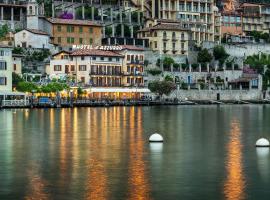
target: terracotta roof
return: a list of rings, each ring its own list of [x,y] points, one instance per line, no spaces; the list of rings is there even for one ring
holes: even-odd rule
[[[78,25],[94,26],[101,26],[101,25],[96,23],[92,21],[86,20],[80,20],[68,19],[52,18],[46,18],[47,20],[48,21],[53,24],[63,24]]]
[[[160,23],[162,24],[158,24],[152,27],[150,27],[139,30],[141,32],[145,32],[155,30],[190,30],[187,28],[182,27],[182,25],[180,24],[164,23]]]
[[[140,51],[144,51],[144,48],[132,45],[121,45],[122,49],[129,50]]]
[[[107,51],[95,49],[78,49],[80,50],[76,50],[71,53],[72,56],[97,56],[114,57],[124,57],[124,56],[115,52],[111,51]]]
[[[52,55],[53,57],[58,55],[62,53],[70,54],[72,53],[64,50],[62,50]]]
[[[34,34],[44,35],[48,35],[49,37],[49,34],[43,31],[35,29],[23,29],[26,30]]]

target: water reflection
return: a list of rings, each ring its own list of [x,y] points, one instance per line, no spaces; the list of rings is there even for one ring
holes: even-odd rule
[[[135,200],[150,199],[150,189],[148,181],[148,179],[146,171],[147,164],[144,159],[145,154],[144,143],[144,138],[142,137],[143,133],[142,122],[142,113],[141,108],[137,108],[137,113],[135,112],[135,108],[133,107],[130,111],[130,149],[129,147],[130,155],[129,163],[128,180],[129,187],[128,191],[129,195],[128,196],[130,200]]]
[[[227,145],[227,155],[226,166],[227,176],[226,181],[224,187],[224,192],[226,199],[231,200],[238,200],[245,199],[245,178],[243,170],[242,157],[242,148],[241,137],[241,133],[238,121],[232,121],[231,126],[230,136],[230,140],[228,144]]]
[[[99,110],[95,109],[91,112],[92,116],[91,120],[92,119],[89,123],[91,127],[96,127],[91,130],[90,144],[91,152],[88,159],[86,163],[87,167],[86,194],[85,199],[94,200],[103,200],[108,199],[108,193],[107,182],[108,180],[104,161],[105,151],[106,146],[102,146],[105,145],[107,141],[106,138],[106,133],[102,124],[102,120],[106,120],[107,116],[104,112],[100,112],[105,116],[98,117],[98,111]]]
[[[46,182],[41,176],[39,168],[40,168],[39,164],[32,164],[32,165],[28,171],[27,175],[29,184],[27,190],[27,194],[25,198],[25,200],[37,200],[35,199],[42,200],[48,200],[50,199],[48,193],[46,193],[45,189],[47,184]]]
[[[269,170],[269,148],[256,148],[257,156],[257,162],[259,171],[261,178],[265,181],[269,181],[269,177],[268,179],[270,173]]]
[[[149,146],[150,144],[150,148],[151,154],[157,154],[157,155],[161,154],[161,153],[163,149],[163,143],[150,143]]]

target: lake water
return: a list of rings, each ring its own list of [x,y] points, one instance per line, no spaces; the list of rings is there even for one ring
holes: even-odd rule
[[[270,139],[270,106],[264,105],[227,105],[225,106],[191,106],[135,107],[85,108],[64,109],[0,110],[0,199],[57,199],[61,200],[72,199],[111,200],[130,199],[134,200],[145,199],[169,200],[182,199],[214,200],[223,199],[233,200],[242,199],[270,199],[270,160],[269,149],[257,149],[253,146],[259,137],[266,137]],[[164,144],[148,144],[148,137],[155,132],[163,133],[164,139]]]

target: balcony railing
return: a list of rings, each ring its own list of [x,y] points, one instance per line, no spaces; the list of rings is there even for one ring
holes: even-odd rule
[[[90,72],[89,75],[101,75],[116,76],[120,76],[123,74],[120,72]]]
[[[6,4],[21,5],[26,5],[27,3],[27,1],[26,0],[22,1],[24,0],[19,1],[15,0],[17,1],[11,0],[0,0],[0,4]]]
[[[138,60],[131,60],[129,61],[128,62],[128,63],[133,64],[139,64],[143,65],[144,63],[144,61]]]

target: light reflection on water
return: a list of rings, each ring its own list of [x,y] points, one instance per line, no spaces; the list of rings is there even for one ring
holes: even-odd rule
[[[270,173],[269,149],[254,149],[254,143],[258,137],[257,132],[266,133],[265,137],[270,136],[269,122],[270,118],[270,108],[258,107],[223,107],[217,107],[159,107],[123,107],[101,108],[52,109],[32,110],[16,110],[16,114],[11,110],[0,111],[0,199],[94,199],[107,199],[111,200],[126,199],[134,200],[141,199],[200,199],[204,195],[208,199],[260,199],[269,199],[257,194],[263,189],[269,187]],[[148,137],[154,131],[161,132],[166,140],[163,144],[148,144]]]
[[[146,156],[145,153],[144,145],[145,141],[143,140],[142,115],[141,110],[138,110],[137,119],[135,122],[134,118],[135,120],[135,112],[133,107],[130,112],[130,141],[129,152],[130,158],[128,166],[129,169],[128,172],[129,198],[127,199],[134,200],[138,200],[151,199],[150,196],[150,190],[148,181],[148,177],[146,173],[147,164],[145,162],[144,157]]]
[[[245,199],[246,195],[245,194],[245,176],[243,168],[242,159],[242,151],[241,134],[240,125],[238,121],[234,120],[231,124],[230,138],[228,143],[227,146],[227,159],[225,165],[226,163],[227,176],[226,181],[224,187],[224,191],[226,199],[231,200],[240,200]]]

